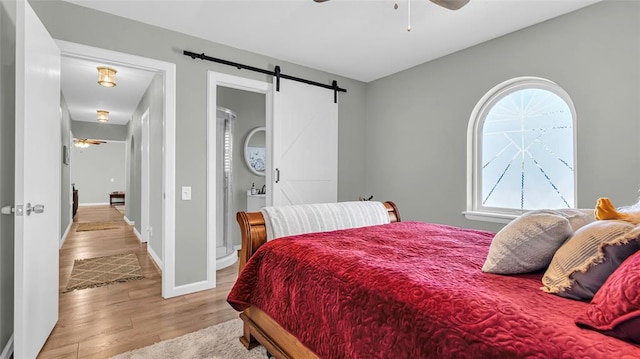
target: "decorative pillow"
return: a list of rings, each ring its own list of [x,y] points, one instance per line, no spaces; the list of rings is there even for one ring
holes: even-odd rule
[[[615,208],[609,198],[602,197],[597,200],[597,203],[595,209],[595,215],[596,219],[603,220],[607,220],[614,219],[621,220],[629,222],[633,224],[640,224],[640,212],[632,208],[636,206],[634,206],[625,208],[624,210],[619,210]]]
[[[586,313],[576,319],[576,324],[581,327],[596,330],[610,336],[640,344],[640,275],[640,252],[636,252],[621,264],[610,276],[595,295]]]
[[[349,202],[311,204],[265,207],[260,210],[264,217],[267,236],[267,240],[304,233],[322,232],[343,229],[385,224],[390,223],[389,213],[382,202],[372,201],[353,201]]]
[[[566,208],[564,209],[556,209],[555,211],[559,212],[567,218],[572,228],[573,232],[577,231],[580,228],[596,220],[595,215],[595,209],[574,209]]]
[[[627,222],[615,220],[604,220],[602,221],[595,221],[581,228],[558,249],[542,279],[544,286],[542,290],[549,293],[557,294],[564,297],[582,300],[590,300],[613,271],[628,257],[640,248],[640,227],[636,227]]]
[[[594,220],[593,210],[589,211],[572,209],[564,209],[562,210],[536,210],[525,213],[512,221],[496,234],[490,246],[487,258],[482,268],[483,272],[501,274],[513,274],[524,273],[543,269],[548,266],[555,252],[570,235],[579,227]]]

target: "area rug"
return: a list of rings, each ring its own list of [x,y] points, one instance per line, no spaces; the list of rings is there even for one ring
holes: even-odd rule
[[[172,339],[159,342],[149,346],[117,355],[110,359],[137,359],[166,358],[189,359],[267,359],[266,352],[264,346],[259,346],[251,350],[246,350],[239,340],[239,338],[242,334],[242,322],[239,318],[229,321]]]
[[[97,287],[119,282],[125,282],[144,278],[137,256],[133,253],[121,254],[80,260],[75,260],[74,264],[65,292],[69,292],[77,289],[81,289]]]
[[[118,228],[118,225],[112,222],[81,222],[83,223],[78,223],[78,225],[76,228],[76,232],[87,231],[105,230]]]

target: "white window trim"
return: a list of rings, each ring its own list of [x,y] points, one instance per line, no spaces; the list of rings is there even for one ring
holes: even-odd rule
[[[478,157],[481,151],[475,151],[479,144],[479,135],[477,130],[480,123],[479,119],[484,118],[487,111],[507,92],[511,93],[522,88],[538,88],[550,91],[561,97],[568,105],[572,115],[573,145],[574,193],[574,201],[573,205],[575,209],[577,202],[577,156],[576,113],[574,104],[567,92],[553,81],[539,77],[526,76],[509,79],[497,85],[487,92],[478,102],[471,113],[468,125],[467,134],[467,196],[466,211],[461,212],[467,219],[481,221],[499,223],[507,223],[524,212],[519,210],[494,209],[478,206],[480,193],[479,189],[480,183],[478,179]]]

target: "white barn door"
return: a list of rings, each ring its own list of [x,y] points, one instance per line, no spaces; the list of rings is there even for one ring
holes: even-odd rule
[[[60,112],[60,51],[26,0],[16,2],[16,63],[15,180],[15,197],[16,211],[15,215],[14,332],[14,358],[36,358],[58,318],[58,249],[60,233],[60,171],[62,159]]]
[[[280,205],[337,202],[338,140],[338,104],[334,102],[334,94],[331,90],[289,80],[280,79],[280,91],[274,91],[273,96],[272,158],[271,175],[272,205]]]

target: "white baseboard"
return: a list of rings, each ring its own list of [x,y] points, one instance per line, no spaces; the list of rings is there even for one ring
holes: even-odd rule
[[[123,218],[125,222],[129,225],[135,225],[135,221],[131,221],[127,216],[124,216]]]
[[[63,244],[67,237],[69,233],[71,227],[73,223],[72,220],[67,227],[65,231],[60,240],[59,246],[59,250],[63,245]]]
[[[164,267],[163,268],[163,263],[161,259],[155,252],[151,247],[152,246],[147,245],[147,250],[149,254],[153,260],[160,271],[162,272]]]
[[[103,203],[78,203],[79,207],[90,206],[98,206],[109,205],[109,202],[105,202]]]
[[[173,287],[170,291],[169,296],[164,298],[176,297],[177,296],[184,295],[210,289],[215,288],[210,281],[202,281],[200,282],[192,283],[184,285],[178,286]]]
[[[143,240],[143,239],[142,235],[138,232],[137,227],[136,229],[134,226],[133,231],[137,238],[141,243],[146,243]]]
[[[0,359],[10,359],[13,353],[13,349],[14,339],[13,334],[12,334],[4,348],[0,354]]]

